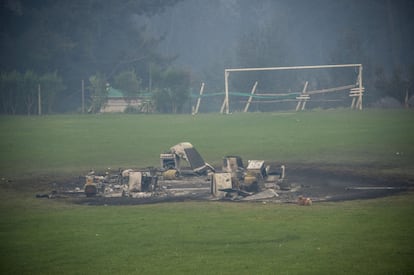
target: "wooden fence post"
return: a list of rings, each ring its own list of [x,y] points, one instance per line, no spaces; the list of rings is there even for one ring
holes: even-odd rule
[[[85,98],[84,89],[84,81],[82,78],[81,86],[82,90],[81,88],[82,92],[82,108],[81,106],[82,110],[81,109],[82,114],[83,114],[85,110],[85,103],[84,96]]]
[[[302,93],[298,98],[297,96],[298,102],[296,107],[296,111],[298,111],[302,102],[303,102],[303,104],[301,110],[303,110],[305,109],[306,101],[310,98],[306,91],[307,91],[308,81],[306,81],[304,87],[302,91]]]
[[[246,104],[244,111],[245,113],[247,112],[249,107],[252,100],[252,98],[256,90],[258,83],[258,81],[256,81],[251,91],[251,94]]]
[[[204,90],[205,84],[204,82],[203,82],[200,89],[199,96],[197,100],[196,107],[194,108],[193,115],[197,114],[198,112],[201,101],[201,98]]]
[[[42,115],[42,108],[41,104],[42,106],[41,97],[41,87],[39,83],[38,85],[38,114],[39,116]]]

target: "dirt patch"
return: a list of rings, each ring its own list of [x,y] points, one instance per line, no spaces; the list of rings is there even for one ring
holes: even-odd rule
[[[288,190],[275,190],[278,196],[271,199],[265,199],[265,201],[283,203],[294,203],[299,196],[310,197],[313,202],[330,201],[338,201],[373,198],[388,196],[407,191],[414,190],[414,177],[398,175],[382,175],[380,167],[342,167],[331,165],[320,166],[296,165],[288,165],[287,180],[292,189]],[[2,179],[0,183],[1,188],[6,188],[24,194],[48,194],[53,190],[57,191],[55,198],[60,198],[72,203],[90,205],[131,205],[157,203],[208,200],[212,200],[210,193],[210,181],[189,182],[185,184],[163,186],[163,191],[150,197],[142,198],[114,197],[97,197],[87,198],[82,191],[84,182],[83,178],[77,176],[57,178],[53,176],[43,176],[38,178],[14,180],[10,179]],[[79,189],[81,192],[72,192]]]

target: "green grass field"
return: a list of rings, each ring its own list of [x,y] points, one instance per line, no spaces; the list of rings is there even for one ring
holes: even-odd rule
[[[414,113],[410,111],[380,111],[372,110],[361,112],[344,110],[296,113],[263,113],[224,115],[214,114],[194,116],[184,115],[118,115],[19,117],[0,117],[0,170],[4,177],[23,173],[30,175],[54,172],[63,173],[85,172],[91,168],[100,169],[106,168],[159,166],[159,154],[179,142],[186,141],[192,142],[208,163],[220,166],[222,157],[226,155],[239,155],[246,159],[262,159],[290,163],[325,163],[345,165],[390,165],[404,169],[414,163]]]
[[[2,274],[180,274],[369,274],[410,274],[414,267],[412,259],[414,255],[412,230],[414,223],[412,199],[414,195],[367,201],[316,204],[310,208],[291,205],[223,203],[174,203],[138,206],[103,206],[99,207],[63,205],[54,201],[14,200],[12,204],[1,202],[2,209],[9,209],[1,212],[0,232],[2,247]]]
[[[49,116],[41,117],[0,117],[0,176],[12,182],[1,181],[0,220],[1,274],[283,274],[412,274],[414,267],[413,256],[414,196],[412,192],[380,199],[334,203],[318,203],[310,207],[301,207],[293,204],[200,202],[167,203],[133,206],[88,206],[69,204],[64,201],[35,199],[32,187],[19,185],[32,177],[34,187],[38,178],[49,174],[49,181],[61,176],[76,176],[92,168],[157,166],[159,153],[180,141],[191,141],[208,162],[219,165],[224,155],[237,154],[246,159],[263,159],[310,166],[333,165],[351,167],[364,166],[372,172],[403,176],[412,180],[414,173],[414,139],[413,112],[368,110],[361,112],[340,110],[297,113],[280,113],[186,116],[146,115]]]

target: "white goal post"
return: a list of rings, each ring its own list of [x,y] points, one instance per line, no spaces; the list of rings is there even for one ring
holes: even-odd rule
[[[225,77],[225,96],[220,112],[228,114],[230,113],[229,106],[229,79],[230,73],[235,72],[247,72],[260,71],[295,70],[319,69],[336,68],[344,68],[351,67],[358,68],[358,76],[356,84],[351,86],[356,87],[350,90],[350,97],[353,97],[351,108],[362,110],[362,97],[364,90],[362,82],[362,71],[363,67],[362,64],[336,64],[332,65],[324,65],[302,66],[278,67],[247,68],[241,68],[225,69],[224,75]],[[314,91],[320,93],[324,92],[331,91],[333,89],[326,89],[324,90]],[[305,93],[306,89],[302,92]]]

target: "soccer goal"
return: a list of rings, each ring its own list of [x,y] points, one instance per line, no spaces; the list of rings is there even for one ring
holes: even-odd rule
[[[296,111],[304,110],[307,103],[312,102],[342,101],[351,99],[351,109],[355,109],[362,110],[362,99],[364,91],[362,80],[362,64],[337,64],[333,65],[298,66],[286,67],[250,68],[241,68],[225,69],[225,93],[220,112],[228,114],[231,112],[230,107],[230,101],[235,100],[244,105],[239,111],[248,112],[252,103],[261,104],[273,104],[278,103],[285,104],[289,102],[294,103]],[[299,77],[293,77],[296,83],[300,80],[302,83],[301,88],[296,87],[292,89],[290,88],[283,91],[258,92],[258,86],[261,84],[256,81],[252,86],[250,92],[241,92],[231,91],[229,80],[231,74],[248,74],[254,72],[266,73],[275,72],[293,72],[294,75],[302,75]],[[336,77],[329,77],[330,81],[314,81],[318,76],[311,76],[314,71],[322,72],[320,71],[329,72],[329,75],[336,75]],[[336,78],[347,81],[347,83],[334,82]],[[310,77],[314,80],[311,85],[305,77]],[[344,76],[349,74],[349,78]],[[344,69],[349,71],[343,72]]]

